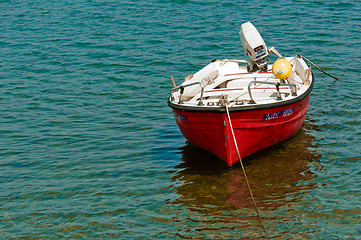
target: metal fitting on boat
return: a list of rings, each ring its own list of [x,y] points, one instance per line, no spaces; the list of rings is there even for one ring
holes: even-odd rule
[[[221,106],[226,106],[226,105],[228,102],[228,96],[224,94],[222,94],[220,98],[219,103]]]

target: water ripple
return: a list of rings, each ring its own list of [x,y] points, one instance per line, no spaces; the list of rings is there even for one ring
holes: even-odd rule
[[[239,168],[228,169],[213,156],[185,142],[165,101],[171,87],[170,75],[174,76],[177,83],[215,58],[243,58],[243,53],[238,34],[240,24],[251,20],[257,27],[269,46],[275,46],[284,55],[302,54],[340,79],[336,82],[315,70],[316,83],[311,99],[308,118],[303,129],[293,138],[245,159],[246,168],[262,215],[271,236],[282,238],[356,239],[359,235],[360,163],[360,94],[359,67],[361,63],[359,35],[361,23],[359,15],[360,5],[359,1],[288,1],[283,4],[257,1],[248,2],[201,0],[154,0],[126,2],[108,1],[9,1],[0,1],[2,9],[0,75],[0,239],[32,238],[113,238],[117,239],[178,238],[211,239],[262,238],[262,233]]]

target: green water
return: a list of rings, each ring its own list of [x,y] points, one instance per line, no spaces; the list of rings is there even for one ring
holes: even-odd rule
[[[336,81],[314,69],[316,80],[305,125],[298,134],[289,140],[265,150],[245,159],[246,169],[260,212],[269,235],[276,239],[360,239],[361,231],[360,185],[361,179],[360,75],[361,57],[361,2],[354,0],[339,2],[334,0],[320,1],[285,1],[270,3],[261,1],[161,0],[133,1],[23,1],[1,0],[0,48],[0,239],[54,239],[58,238],[129,239],[231,239],[253,238],[262,239],[264,235],[252,205],[240,167],[229,169],[213,156],[187,143],[179,131],[166,101],[172,85],[170,75],[179,83],[187,75],[195,72],[215,58],[241,59],[245,57],[237,31],[243,22],[252,21],[269,46],[275,46],[284,56],[301,54],[340,79]]]

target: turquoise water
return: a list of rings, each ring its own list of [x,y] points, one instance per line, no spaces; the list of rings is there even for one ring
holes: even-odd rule
[[[264,238],[239,167],[228,169],[213,156],[187,143],[179,131],[166,101],[172,85],[169,76],[173,75],[177,83],[215,58],[245,58],[237,32],[243,22],[252,21],[264,38],[268,46],[275,46],[282,55],[302,54],[330,73],[339,77],[338,82],[315,70],[316,81],[306,122],[300,132],[291,139],[245,159],[246,168],[260,212],[269,235],[277,239],[361,239],[361,128],[360,124],[361,2],[354,0],[340,2],[335,0],[319,1],[285,0],[278,3],[266,3],[262,1],[165,0],[121,1],[84,0],[78,1],[23,1],[1,0],[0,36],[0,239],[112,238],[119,239],[211,239]]]

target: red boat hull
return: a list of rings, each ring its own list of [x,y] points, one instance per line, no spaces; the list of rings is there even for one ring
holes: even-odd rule
[[[242,159],[256,152],[285,140],[294,135],[302,126],[309,106],[310,94],[309,94],[299,101],[291,104],[261,109],[234,111],[230,110],[230,116],[232,125],[240,153]],[[193,144],[214,154],[231,166],[239,161],[227,114],[226,112],[220,112],[190,111],[173,108],[174,115],[178,126],[184,137]]]

